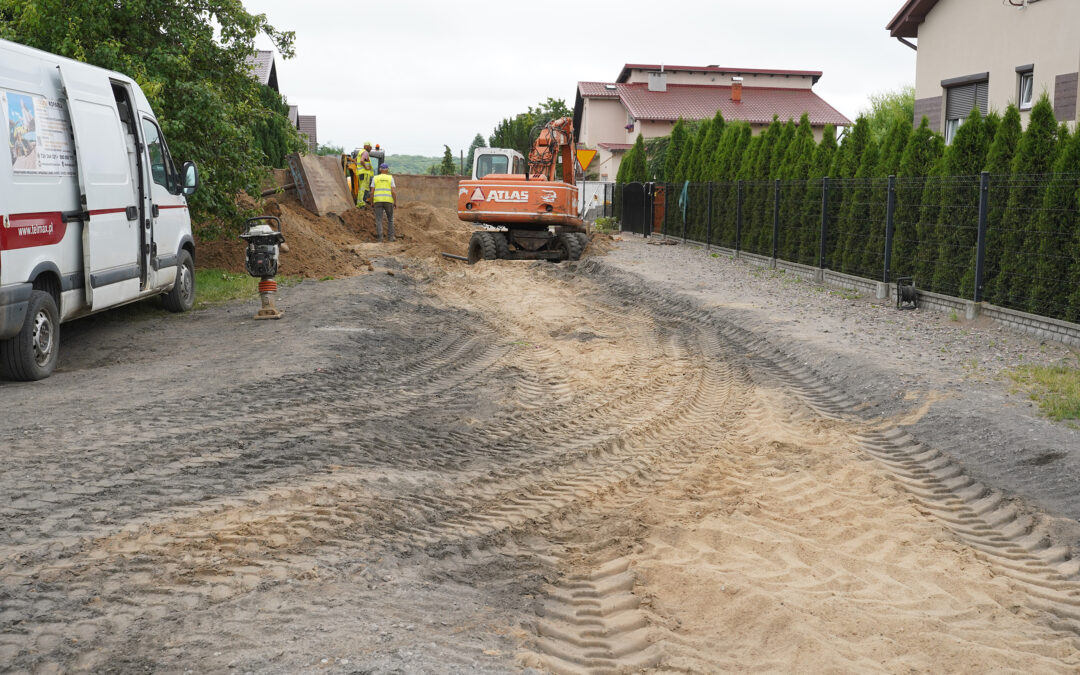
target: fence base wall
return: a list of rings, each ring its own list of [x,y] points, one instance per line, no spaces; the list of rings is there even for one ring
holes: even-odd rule
[[[979,309],[979,313],[990,318],[996,322],[1013,329],[1044,339],[1057,341],[1075,347],[1080,347],[1080,324],[1034,315],[1019,311],[983,303]]]
[[[979,303],[933,292],[918,290],[918,308],[961,315],[970,320],[982,315],[1010,328],[1045,339],[1057,341],[1075,347],[1080,347],[1080,325],[1056,319],[1026,313],[985,303]],[[872,295],[878,299],[895,298],[895,283],[885,283],[830,270],[723,247],[712,246],[708,252],[726,257],[741,259],[759,267],[782,270],[805,280]],[[703,242],[689,241],[696,244]]]

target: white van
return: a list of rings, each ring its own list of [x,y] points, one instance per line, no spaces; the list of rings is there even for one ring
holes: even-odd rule
[[[0,371],[10,379],[35,380],[49,376],[57,363],[60,322],[163,293],[165,307],[173,311],[187,311],[194,303],[194,243],[186,198],[199,186],[197,168],[189,161],[178,174],[152,109],[138,85],[127,76],[0,39],[0,120],[7,137],[8,156],[0,156]]]

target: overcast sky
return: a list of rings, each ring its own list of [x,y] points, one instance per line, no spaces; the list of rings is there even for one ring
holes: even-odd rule
[[[714,0],[710,2],[565,1],[517,2],[398,0],[344,3],[319,0],[243,0],[249,12],[266,14],[272,26],[296,32],[296,57],[277,61],[280,92],[304,114],[318,115],[318,142],[339,145],[350,151],[366,140],[382,144],[388,153],[441,155],[445,143],[455,152],[466,149],[477,132],[487,137],[499,121],[549,97],[563,98],[572,109],[578,80],[614,81],[625,63],[821,70],[824,74],[814,91],[851,119],[867,106],[868,95],[914,83],[916,53],[889,36],[885,26],[903,4],[903,0]]]

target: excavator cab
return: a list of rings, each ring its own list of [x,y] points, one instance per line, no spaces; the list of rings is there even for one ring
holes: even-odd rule
[[[472,171],[472,179],[480,179],[490,174],[524,174],[526,170],[525,158],[522,154],[512,149],[492,148],[479,148],[475,150]]]

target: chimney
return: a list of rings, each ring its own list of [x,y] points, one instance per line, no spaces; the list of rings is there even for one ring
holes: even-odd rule
[[[731,92],[731,100],[735,102],[741,102],[742,94],[742,86],[743,78],[738,76],[732,77]]]
[[[650,72],[648,82],[648,90],[658,92],[666,92],[666,73],[662,72]]]

